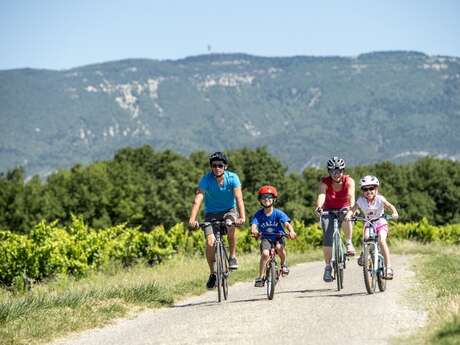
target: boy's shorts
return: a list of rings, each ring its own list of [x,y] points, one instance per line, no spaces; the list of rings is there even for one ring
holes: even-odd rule
[[[235,221],[239,216],[237,210],[233,208],[223,212],[213,213],[209,213],[205,214],[205,222],[210,222],[211,220],[215,220],[222,221],[228,217],[232,217]],[[211,225],[208,225],[210,226],[206,226],[203,230],[206,237],[214,232]]]
[[[263,238],[260,243],[260,250],[261,254],[264,250],[266,250],[270,251],[271,247],[271,241],[265,238]],[[279,243],[283,248],[285,245],[285,239],[283,236],[282,238],[274,240],[275,241]]]

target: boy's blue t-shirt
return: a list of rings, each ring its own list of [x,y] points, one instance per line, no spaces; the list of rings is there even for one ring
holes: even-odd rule
[[[241,186],[241,184],[238,175],[232,172],[226,171],[224,173],[224,182],[222,186],[218,184],[213,173],[211,172],[203,176],[199,182],[198,187],[204,194],[205,213],[217,213],[224,212],[236,206],[236,203],[234,195],[234,189]]]
[[[272,213],[269,217],[265,214],[263,209],[258,210],[253,217],[251,224],[256,224],[260,233],[261,233],[263,237],[273,240],[277,239],[276,234],[285,233],[283,225],[284,226],[285,222],[289,222],[290,218],[282,211],[278,209],[274,208]]]

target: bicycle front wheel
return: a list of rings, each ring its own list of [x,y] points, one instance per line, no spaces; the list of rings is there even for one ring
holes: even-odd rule
[[[386,285],[387,283],[385,278],[384,280],[384,260],[382,256],[380,254],[379,257],[378,262],[379,260],[377,275],[377,281],[379,289],[382,292],[386,290]]]
[[[375,292],[376,284],[376,272],[375,268],[374,257],[370,250],[371,246],[367,244],[364,247],[362,260],[363,262],[363,271],[365,286],[368,294],[372,294]]]
[[[228,259],[225,248],[223,246],[221,247],[222,253],[221,257],[222,259],[222,273],[223,271],[222,280],[222,290],[224,299],[227,300],[228,296],[228,288],[229,270],[229,266]]]
[[[333,265],[334,271],[334,275],[336,280],[337,286],[337,291],[339,291],[344,288],[343,287],[344,267],[344,253],[342,249],[340,240],[336,238],[336,242],[334,246],[335,256],[335,260]]]
[[[269,300],[272,300],[274,296],[275,289],[276,283],[276,271],[275,262],[272,260],[270,260],[267,267],[266,278],[267,296]]]

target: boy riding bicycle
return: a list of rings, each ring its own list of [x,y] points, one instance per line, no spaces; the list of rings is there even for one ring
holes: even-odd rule
[[[387,201],[386,198],[378,193],[379,183],[377,177],[368,175],[360,179],[360,187],[363,195],[358,198],[356,203],[348,212],[345,219],[350,220],[353,215],[360,209],[368,220],[374,220],[375,230],[378,236],[378,241],[383,253],[385,265],[384,279],[393,279],[393,270],[391,266],[390,255],[388,246],[386,240],[388,232],[388,224],[385,218],[383,218],[385,208],[390,209],[392,213],[392,219],[398,219],[398,213],[394,205]],[[365,227],[363,230],[363,237],[365,241],[369,238],[369,228]],[[362,253],[358,259],[358,264],[362,266]]]
[[[254,237],[261,237],[260,250],[261,254],[259,268],[259,274],[255,281],[255,287],[263,287],[265,282],[265,268],[269,258],[271,247],[271,242],[275,242],[275,249],[281,261],[281,272],[286,276],[289,272],[286,261],[286,253],[284,239],[281,235],[286,235],[284,228],[288,229],[288,238],[293,239],[297,236],[290,222],[290,218],[282,211],[273,207],[279,194],[274,186],[264,185],[258,191],[258,200],[262,207],[255,214],[252,219],[251,231]]]

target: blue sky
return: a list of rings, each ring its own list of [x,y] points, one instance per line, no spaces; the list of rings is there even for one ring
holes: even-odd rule
[[[26,67],[56,69],[66,69],[89,64],[130,58],[177,59],[199,54],[240,52],[261,56],[328,55],[352,56],[367,52],[389,50],[414,50],[433,55],[445,55],[460,56],[460,1],[452,0],[403,0],[367,1],[355,0],[243,1],[239,0],[225,1],[197,0],[193,1],[115,0],[5,0],[0,3],[0,70]]]

